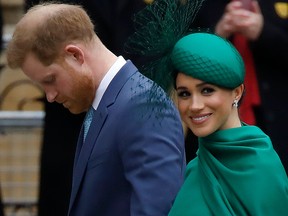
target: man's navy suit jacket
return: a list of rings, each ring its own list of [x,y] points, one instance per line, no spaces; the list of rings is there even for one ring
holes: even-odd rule
[[[177,193],[182,185],[186,163],[185,159],[183,130],[178,110],[170,99],[162,89],[153,85],[152,81],[142,75],[129,59],[127,62],[112,80],[104,94],[97,109],[94,113],[93,119],[85,141],[83,144],[83,129],[81,129],[74,162],[73,183],[70,201],[69,216],[152,216],[167,216]]]

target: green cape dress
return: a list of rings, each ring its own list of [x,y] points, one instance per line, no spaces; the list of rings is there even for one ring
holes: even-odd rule
[[[244,216],[248,215],[255,216],[288,216],[288,178],[283,166],[277,154],[273,148],[269,137],[258,127],[244,124],[242,127],[218,131],[204,138],[199,138],[199,147],[196,158],[189,162],[187,166],[184,183],[177,196],[170,212],[168,216],[208,216],[212,215],[219,216]]]

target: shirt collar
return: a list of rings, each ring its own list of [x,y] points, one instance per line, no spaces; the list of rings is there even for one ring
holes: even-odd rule
[[[126,60],[121,56],[119,56],[116,61],[108,71],[105,75],[96,91],[95,97],[92,105],[95,110],[96,110],[107,88],[110,83],[115,76],[118,72],[123,66],[126,62]]]

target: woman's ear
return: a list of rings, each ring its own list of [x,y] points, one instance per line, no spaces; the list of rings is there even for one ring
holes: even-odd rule
[[[241,99],[244,92],[245,88],[244,84],[241,84],[241,85],[235,88],[234,90],[235,94],[234,98],[238,101]]]
[[[83,64],[84,62],[84,51],[83,53],[82,49],[77,46],[69,44],[69,45],[66,46],[65,49],[66,54],[71,57],[80,64]]]

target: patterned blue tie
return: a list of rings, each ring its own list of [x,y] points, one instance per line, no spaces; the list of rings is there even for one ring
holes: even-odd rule
[[[93,112],[94,110],[92,106],[91,106],[86,115],[84,123],[84,142],[85,140],[85,139],[89,129],[93,116]]]

